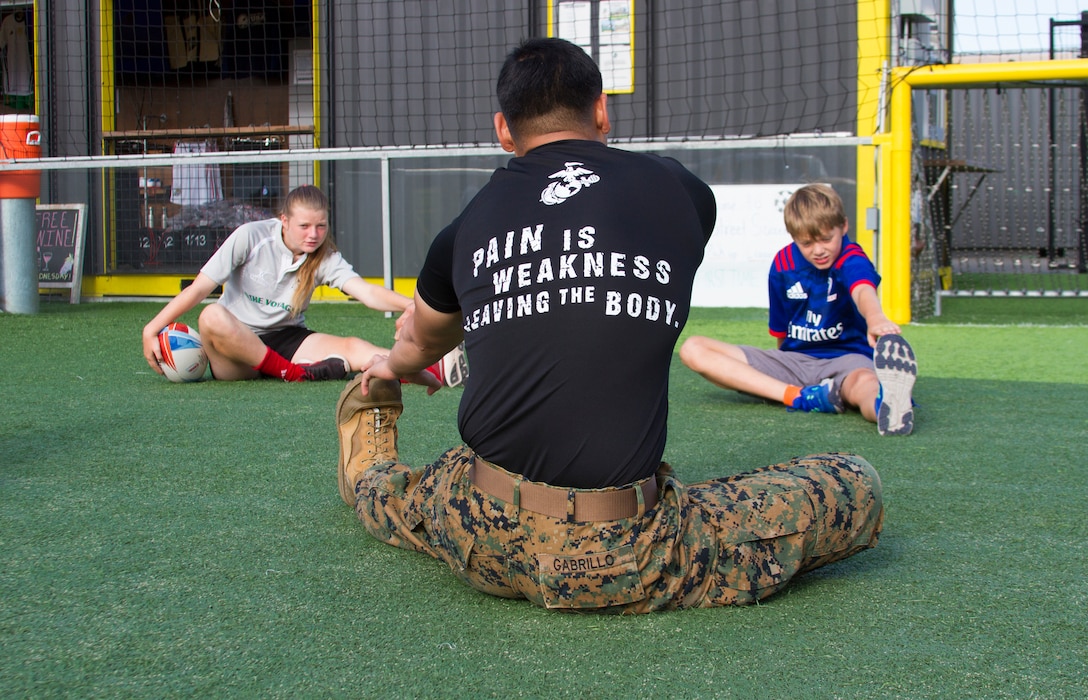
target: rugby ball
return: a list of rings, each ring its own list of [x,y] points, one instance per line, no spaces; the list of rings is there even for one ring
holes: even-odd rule
[[[182,323],[175,322],[168,325],[158,335],[162,359],[160,366],[164,374],[170,381],[178,383],[200,381],[203,377],[209,363],[197,330]]]
[[[437,363],[440,371],[439,379],[447,386],[452,387],[462,385],[468,377],[469,370],[464,341],[455,348],[449,352]]]

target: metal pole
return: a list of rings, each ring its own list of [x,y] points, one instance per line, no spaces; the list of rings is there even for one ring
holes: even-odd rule
[[[1055,259],[1055,240],[1056,170],[1057,151],[1055,141],[1056,124],[1055,109],[1055,89],[1051,86],[1048,90],[1048,141],[1047,156],[1049,163],[1047,197],[1048,202],[1047,223],[1047,251],[1048,263],[1052,264]],[[1055,55],[1054,36],[1055,20],[1050,17],[1049,42],[1049,59],[1054,61]]]
[[[0,235],[2,239],[2,260],[3,310],[10,313],[35,314],[39,309],[38,272],[39,266],[35,228],[35,200],[24,198],[0,198]]]
[[[1088,143],[1088,134],[1086,130],[1085,121],[1088,116],[1088,89],[1082,87],[1080,91],[1080,110],[1079,119],[1080,127],[1079,142],[1080,158],[1079,181],[1079,201],[1080,205],[1078,235],[1078,258],[1077,267],[1079,273],[1088,272],[1088,214],[1088,162],[1088,155],[1084,152]],[[1088,58],[1088,10],[1081,13],[1080,27],[1081,41],[1080,58]]]
[[[381,222],[382,240],[383,278],[385,286],[389,289],[394,289],[393,259],[392,250],[391,181],[390,160],[387,156],[383,156],[380,161],[380,165],[382,212]],[[386,312],[386,318],[390,317],[392,313]]]

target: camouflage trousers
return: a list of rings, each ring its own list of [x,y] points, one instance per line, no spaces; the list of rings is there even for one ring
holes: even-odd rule
[[[658,473],[659,503],[641,516],[605,522],[570,522],[515,507],[478,489],[469,479],[475,453],[465,446],[449,450],[430,466],[414,469],[396,462],[381,463],[365,472],[356,485],[356,512],[368,531],[377,539],[399,547],[423,552],[446,563],[456,576],[471,587],[496,596],[527,599],[547,608],[632,613],[684,608],[750,604],[777,592],[796,574],[848,557],[877,544],[883,516],[880,479],[872,466],[858,456],[832,453],[810,456],[732,476],[685,486],[664,463]]]

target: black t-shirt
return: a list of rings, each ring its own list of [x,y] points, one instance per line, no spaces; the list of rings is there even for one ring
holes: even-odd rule
[[[673,159],[613,149],[595,141],[571,140],[546,144],[500,168],[460,215],[434,240],[416,285],[421,298],[436,311],[461,314],[470,369],[458,413],[462,439],[482,457],[528,479],[560,486],[590,488],[625,485],[654,473],[661,461],[666,441],[668,378],[674,345],[688,316],[693,278],[714,225],[716,210],[711,189]]]

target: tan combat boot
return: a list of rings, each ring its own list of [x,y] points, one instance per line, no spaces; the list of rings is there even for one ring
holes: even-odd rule
[[[363,396],[360,387],[363,375],[361,373],[348,383],[338,400],[336,414],[340,445],[338,465],[339,489],[344,502],[355,507],[355,485],[364,471],[378,463],[397,460],[397,434],[396,421],[402,412],[401,386],[398,381],[375,379],[370,380],[368,396]]]

